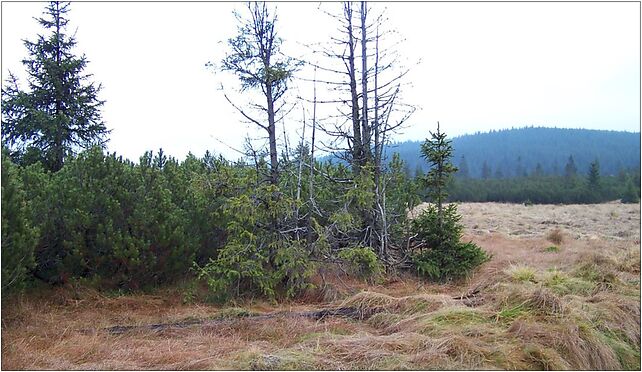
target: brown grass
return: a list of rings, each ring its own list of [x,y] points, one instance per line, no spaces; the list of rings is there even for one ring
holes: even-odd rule
[[[548,241],[549,241],[557,245],[560,245],[564,240],[564,235],[561,229],[557,228],[548,233],[546,237]]]

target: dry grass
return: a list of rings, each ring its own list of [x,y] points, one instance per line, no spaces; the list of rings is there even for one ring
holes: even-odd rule
[[[640,263],[639,232],[620,238],[611,229],[627,230],[629,225],[614,227],[588,234],[596,225],[578,227],[564,223],[570,220],[568,210],[581,216],[592,214],[600,219],[602,206],[582,206],[587,209],[578,213],[580,206],[550,207],[548,216],[535,205],[527,208],[535,214],[527,218],[517,213],[504,223],[491,213],[502,205],[463,205],[464,221],[477,219],[478,228],[466,230],[467,236],[493,254],[493,258],[467,279],[445,285],[423,282],[411,276],[395,276],[377,284],[370,284],[329,270],[317,278],[320,289],[297,300],[278,304],[257,300],[222,307],[206,304],[183,304],[179,289],[164,290],[152,295],[109,296],[81,286],[61,288],[2,299],[2,369],[179,369],[198,370],[221,369],[325,369],[329,370],[452,369],[617,369],[640,370]],[[250,318],[241,314],[291,311],[300,312],[327,307],[353,307],[359,309],[363,319],[328,317],[318,321],[302,317]],[[86,332],[81,331],[119,325],[137,325],[178,322],[190,319],[218,319],[214,322],[182,328],[169,328],[162,331],[137,330],[115,336],[102,331]],[[550,233],[556,229],[561,231],[563,248],[555,253],[545,252],[551,241]],[[625,205],[608,203],[607,208],[623,208],[616,214],[639,222],[639,215],[632,215]],[[498,222],[501,227],[490,233],[484,221]],[[536,219],[550,222],[533,227]],[[523,206],[508,206],[507,210],[518,210]]]
[[[549,241],[557,245],[560,245],[564,240],[564,235],[561,229],[557,228],[548,233],[546,237],[548,241]]]

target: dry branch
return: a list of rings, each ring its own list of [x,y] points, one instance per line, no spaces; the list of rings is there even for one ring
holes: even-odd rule
[[[207,326],[232,322],[242,319],[253,320],[262,320],[271,319],[279,317],[288,318],[299,318],[297,317],[310,318],[316,320],[322,320],[326,318],[335,316],[344,317],[360,320],[366,319],[375,314],[383,311],[385,309],[379,308],[362,309],[355,307],[340,307],[338,308],[323,309],[312,311],[292,312],[288,311],[232,317],[226,317],[215,319],[192,319],[179,322],[150,324],[144,325],[118,325],[97,330],[93,329],[86,329],[79,331],[86,334],[98,331],[105,331],[113,335],[118,335],[133,331],[159,331],[172,328],[184,328],[195,325]]]

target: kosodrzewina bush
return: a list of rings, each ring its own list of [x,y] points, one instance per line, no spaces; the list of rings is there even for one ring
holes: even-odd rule
[[[352,274],[362,278],[372,278],[380,275],[383,271],[383,267],[374,251],[369,247],[364,247],[358,246],[344,249],[338,254],[339,258],[345,261],[349,265],[350,269],[349,269]]]
[[[33,226],[29,218],[29,213],[25,195],[19,176],[18,167],[13,164],[9,158],[3,152],[1,161],[2,175],[1,189],[2,207],[2,245],[1,249],[2,263],[2,292],[7,293],[15,289],[21,289],[28,276],[28,271],[35,266],[34,255],[34,250],[38,240],[39,232],[37,228]]]
[[[437,208],[431,204],[422,214],[412,221],[412,227],[413,233],[417,234],[417,239],[420,243],[416,251],[412,254],[411,259],[419,275],[440,280],[461,277],[471,272],[474,268],[487,261],[491,257],[478,246],[471,242],[466,243],[461,241],[463,227],[459,222],[461,217],[457,212],[456,204],[449,204],[443,210],[442,220],[440,227]]]

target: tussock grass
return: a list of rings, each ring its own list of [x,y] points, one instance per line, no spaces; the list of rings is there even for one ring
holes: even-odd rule
[[[619,361],[614,351],[599,339],[591,328],[583,324],[577,324],[570,322],[562,322],[555,324],[526,322],[517,320],[510,328],[508,332],[524,342],[551,347],[559,352],[561,357],[574,369],[590,369],[607,370],[622,369]]]
[[[640,275],[641,263],[640,247],[635,247],[627,250],[618,256],[617,261],[616,268],[621,271],[633,274]]]
[[[377,312],[386,311],[384,312],[411,314],[421,312],[431,312],[445,306],[454,306],[457,302],[451,296],[436,294],[424,294],[400,297],[395,297],[381,293],[365,291],[357,294],[343,301],[339,307],[355,307],[365,316],[369,316]]]
[[[520,282],[535,282],[535,274],[536,272],[534,268],[524,265],[512,265],[506,269],[505,272],[513,281]]]
[[[590,282],[580,278],[570,276],[560,270],[554,269],[545,273],[542,278],[542,284],[546,287],[550,289],[555,293],[559,295],[570,295],[568,294],[585,296],[590,295],[595,289],[595,283]]]
[[[552,370],[568,370],[572,368],[568,362],[561,357],[557,351],[549,347],[539,344],[527,344],[524,348],[524,353],[528,362],[536,369],[549,371]]]
[[[557,229],[552,230],[546,235],[546,239],[552,243],[559,246],[564,240],[564,234],[561,229],[557,228]]]

